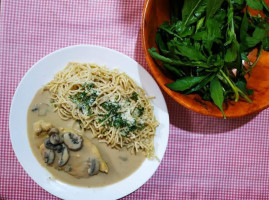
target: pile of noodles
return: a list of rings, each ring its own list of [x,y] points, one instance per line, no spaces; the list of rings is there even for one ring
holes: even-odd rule
[[[144,90],[138,86],[131,78],[124,73],[119,73],[118,70],[112,70],[96,65],[84,63],[69,63],[64,69],[55,75],[54,79],[45,86],[51,92],[51,99],[54,105],[56,111],[63,120],[73,119],[80,122],[80,125],[83,129],[88,130],[92,133],[94,137],[98,138],[99,142],[104,142],[111,147],[119,149],[124,147],[128,149],[133,153],[142,152],[149,158],[154,158],[154,136],[158,123],[153,112],[153,108],[150,103],[150,97],[146,97]],[[136,107],[143,107],[144,109],[143,115],[139,117],[138,121],[144,124],[143,129],[134,131],[125,136],[122,135],[120,128],[110,127],[105,127],[102,122],[98,121],[99,116],[103,115],[107,112],[101,105],[105,102],[115,102],[122,105],[134,92],[137,93],[137,101],[130,101],[128,106],[121,106],[119,111],[123,113],[128,112],[132,113]],[[71,100],[70,96],[73,96],[85,90],[85,83],[94,83],[94,88],[98,94],[97,98],[91,106],[91,115],[87,115],[81,111],[75,103]]]

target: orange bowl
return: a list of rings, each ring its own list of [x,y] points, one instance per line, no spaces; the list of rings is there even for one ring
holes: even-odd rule
[[[164,21],[169,21],[169,1],[159,0],[146,0],[144,6],[142,20],[142,43],[147,63],[153,76],[162,89],[178,103],[187,108],[198,113],[209,116],[223,118],[222,114],[218,108],[211,102],[203,100],[200,96],[195,94],[185,95],[179,93],[171,90],[164,85],[173,82],[173,80],[163,73],[165,69],[161,66],[152,58],[148,52],[148,49],[152,47],[156,47],[155,41],[155,37],[157,29]],[[238,102],[230,101],[224,103],[223,107],[227,118],[233,118],[240,117],[260,112],[261,111],[269,106],[269,63],[266,61],[269,60],[269,52],[263,51],[259,61],[252,71],[251,76],[246,77],[247,81],[247,88],[254,89],[254,94],[249,97],[253,101],[251,104],[240,99]],[[254,61],[257,50],[254,50],[249,56],[250,61]]]

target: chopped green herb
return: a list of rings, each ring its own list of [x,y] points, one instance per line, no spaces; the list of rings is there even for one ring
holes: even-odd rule
[[[83,88],[88,90],[89,92],[95,85],[92,83],[88,83],[87,85],[86,81],[82,86]]]
[[[80,120],[76,120],[76,121],[78,124],[81,129],[82,127],[82,121]]]
[[[133,92],[130,98],[135,101],[139,100],[138,99],[138,94],[135,92]]]
[[[114,127],[117,128],[122,128],[128,126],[128,124],[127,120],[122,118],[121,114],[118,113],[110,119],[108,123],[109,123],[109,125]]]
[[[139,107],[135,108],[134,113],[133,111],[133,115],[136,117],[139,117],[143,115],[145,109],[144,108],[144,107],[137,106]]]
[[[108,110],[107,114],[102,115],[102,118],[98,118],[100,119],[97,121],[101,122],[105,121],[107,119],[111,116],[114,116],[118,114],[118,110],[120,107],[120,105],[116,103],[112,102],[105,102],[100,105],[103,107],[107,112]]]
[[[142,130],[140,129],[144,126],[141,124],[137,124],[135,119],[133,122],[132,122],[124,118],[123,115],[125,113],[122,113],[118,110],[122,107],[117,103],[113,102],[105,102],[100,105],[107,111],[106,114],[99,115],[100,117],[98,120],[99,124],[100,123],[104,122],[106,126],[113,127],[114,127],[117,129],[121,129],[121,131],[120,131],[122,136],[127,136],[130,132],[134,132],[136,130]],[[145,109],[141,107],[137,107],[135,113],[136,111],[137,116],[141,116],[143,114],[144,110]]]
[[[120,107],[120,105],[115,103],[109,102],[105,102],[100,105],[106,110],[109,111],[114,111],[114,112],[118,110]]]
[[[94,86],[94,84],[93,83],[89,83],[87,86],[87,90],[90,91]]]
[[[135,131],[137,129],[137,125],[135,124],[133,124],[128,127],[128,131],[131,132]]]
[[[126,130],[125,132],[120,132],[121,136],[125,137],[129,134]]]
[[[91,107],[92,105],[95,101],[98,96],[96,91],[95,90],[91,91],[87,91],[86,93],[86,90],[82,92],[79,92],[75,95],[69,97],[73,103],[75,103],[80,110],[84,115],[86,115],[90,116],[91,114]],[[85,87],[89,88],[89,86],[92,90],[93,84],[84,85],[86,84],[84,82],[83,88],[86,89]]]

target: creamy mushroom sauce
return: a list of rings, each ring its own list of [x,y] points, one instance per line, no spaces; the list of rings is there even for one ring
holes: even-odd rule
[[[46,168],[51,174],[54,179],[60,180],[69,184],[80,186],[89,187],[98,187],[107,185],[112,184],[121,180],[132,174],[136,170],[137,170],[142,163],[145,159],[144,155],[140,154],[132,155],[125,149],[120,150],[112,149],[105,144],[99,142],[95,139],[91,137],[91,134],[87,131],[83,133],[83,138],[88,139],[97,147],[104,161],[107,163],[109,170],[107,174],[100,172],[96,175],[83,178],[77,178],[73,176],[62,170],[58,170],[50,166],[45,163],[42,157],[39,149],[40,145],[44,142],[44,137],[40,137],[35,134],[33,130],[33,125],[36,121],[40,120],[44,120],[52,124],[58,128],[63,128],[72,129],[76,131],[80,131],[78,123],[73,120],[69,120],[65,121],[60,118],[57,113],[53,112],[53,111],[50,105],[50,95],[48,91],[44,91],[41,88],[37,93],[28,109],[27,123],[28,131],[28,136],[31,148],[36,158],[42,166]],[[80,156],[87,155],[87,151],[82,151],[84,152],[80,152]],[[37,104],[41,109],[35,109]],[[71,169],[75,171],[79,169],[79,165],[77,169]],[[75,154],[74,152],[71,153]]]

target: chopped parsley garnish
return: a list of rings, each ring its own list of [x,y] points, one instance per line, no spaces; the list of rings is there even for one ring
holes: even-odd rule
[[[136,117],[139,117],[143,115],[145,109],[144,108],[144,107],[137,106],[139,107],[135,108],[134,113],[133,111],[133,115]]]
[[[142,124],[137,124],[136,120],[133,121],[133,122],[129,120],[124,118],[123,115],[124,113],[119,112],[119,110],[121,107],[118,103],[112,102],[105,102],[102,104],[101,105],[107,112],[106,114],[100,115],[102,117],[97,121],[102,122],[104,122],[106,119],[105,125],[110,127],[114,127],[118,129],[121,129],[121,135],[123,136],[127,136],[130,132],[134,132],[136,130],[140,130],[144,128],[144,125]],[[144,108],[139,107],[137,108],[138,116],[140,116],[143,114]]]
[[[125,127],[129,125],[127,120],[122,118],[121,114],[119,113],[116,114],[116,115],[111,118],[110,119],[108,122],[109,125],[114,127],[117,128],[121,128]]]
[[[86,81],[83,85],[83,88],[88,90],[89,92],[94,86],[94,84],[92,83],[88,83],[87,85]]]
[[[131,97],[130,98],[135,101],[139,100],[138,99],[138,94],[135,92],[133,92]]]
[[[110,111],[116,112],[120,107],[120,105],[116,103],[109,102],[105,102],[101,104],[101,105],[105,110]]]
[[[94,84],[91,83],[89,84],[84,83],[83,88],[86,90],[82,92],[78,92],[76,95],[71,95],[69,98],[75,103],[81,112],[85,115],[91,116],[91,106],[95,101],[98,96],[97,93],[97,91],[91,89],[94,87]]]
[[[80,120],[76,120],[76,121],[78,124],[81,129],[82,127],[82,121]]]
[[[118,111],[118,110],[120,107],[120,105],[116,103],[109,102],[105,102],[101,104],[102,107],[107,111],[109,111],[105,114],[100,116],[104,117],[103,118],[99,118],[99,120],[97,121],[102,122],[104,121],[111,116],[113,116],[117,115]]]
[[[115,102],[106,101],[100,105],[105,111],[106,113],[98,115],[101,117],[96,122],[103,123],[102,125],[106,130],[108,129],[104,127],[113,127],[120,130],[120,134],[123,136],[127,136],[131,132],[135,132],[136,130],[140,130],[144,128],[144,124],[138,124],[134,118],[142,116],[144,112],[144,108],[140,106],[136,107],[132,115],[133,116],[125,117],[126,113],[120,111],[121,106],[119,103]],[[93,105],[96,100],[98,96],[97,91],[93,88],[96,86],[92,83],[85,83],[81,86],[85,90],[69,97],[72,101],[83,114],[89,116],[92,114],[91,106]],[[138,100],[138,94],[134,91],[131,96],[126,99],[126,106],[130,106],[131,100],[136,101]],[[115,95],[115,100],[119,99],[119,95]],[[78,120],[79,125],[81,126],[81,122],[82,121]],[[106,131],[103,131],[102,133],[103,135]]]
[[[94,84],[93,83],[89,83],[86,87],[89,92],[94,86]]]
[[[132,123],[128,124],[128,125],[125,129],[125,130],[121,132],[122,137],[123,136],[127,136],[130,132],[135,132],[137,130],[141,130],[146,127],[145,126],[144,124],[138,124],[136,121],[136,120]]]

